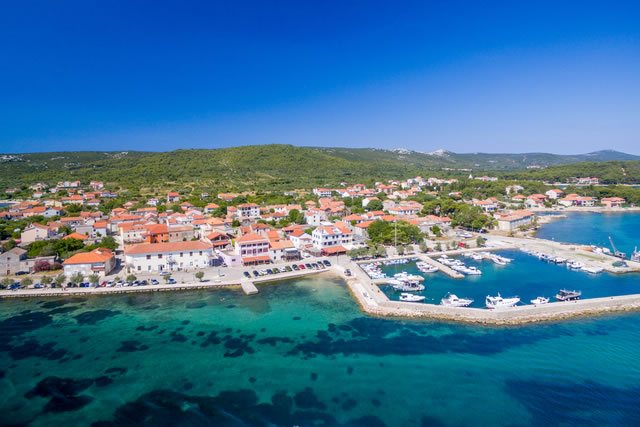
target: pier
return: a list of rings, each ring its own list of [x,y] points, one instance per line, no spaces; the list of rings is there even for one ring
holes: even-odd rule
[[[442,272],[453,278],[457,279],[461,279],[465,277],[464,274],[454,270],[449,266],[445,265],[429,256],[421,254],[417,257],[421,260],[437,268]]]
[[[246,295],[253,295],[258,293],[259,292],[257,288],[254,284],[254,283],[249,280],[245,279],[241,280],[241,287],[243,291]]]

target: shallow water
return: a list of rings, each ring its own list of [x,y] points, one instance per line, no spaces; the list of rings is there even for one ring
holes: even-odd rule
[[[261,293],[250,298],[232,290],[107,296],[84,299],[7,300],[0,307],[0,412],[3,424],[60,425],[367,425],[411,426],[418,425],[638,425],[640,421],[640,369],[636,359],[640,346],[640,315],[629,315],[514,328],[482,328],[442,323],[400,321],[365,317],[357,308],[341,281],[321,276],[260,287]]]
[[[341,281],[325,275],[260,286],[260,294],[248,298],[238,290],[226,290],[117,295],[97,297],[0,300],[0,425],[69,426],[198,426],[283,425],[416,426],[507,425],[511,426],[600,425],[640,425],[640,314],[631,314],[509,328],[490,328],[435,322],[420,322],[370,318],[360,312]],[[638,275],[615,278],[609,275],[591,276],[542,262],[517,252],[504,254],[515,258],[513,265],[499,267],[485,261],[479,264],[484,276],[454,281],[438,274],[429,276],[428,293],[435,301],[448,291],[482,300],[487,293],[519,294],[524,299],[557,291],[558,286],[581,288],[587,297],[637,292]],[[570,230],[573,217],[544,226],[542,233],[586,239],[583,243],[604,244]],[[638,236],[638,227],[625,238],[620,230],[613,234],[625,251]],[[591,236],[612,232],[603,227]]]

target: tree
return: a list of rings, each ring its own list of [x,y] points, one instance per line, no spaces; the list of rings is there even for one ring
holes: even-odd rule
[[[126,278],[126,282],[131,283],[137,280],[137,277],[133,274],[129,274]]]
[[[428,247],[425,241],[421,241],[419,245],[419,250],[424,253],[428,252]]]
[[[2,246],[4,251],[8,251],[16,247],[16,241],[13,239],[9,239],[9,240],[5,242]]]
[[[164,279],[166,283],[167,282],[168,283],[171,278],[171,274],[168,274],[164,275]]]
[[[376,211],[383,210],[383,203],[381,200],[377,200],[373,199],[375,200],[370,200],[366,206],[367,211]]]
[[[239,220],[235,218],[234,218],[232,222],[232,227],[239,227],[241,224]]]
[[[118,248],[118,244],[115,239],[111,236],[105,236],[107,237],[103,237],[98,246],[104,248],[110,249],[111,250],[115,250]]]
[[[397,250],[398,255],[404,255],[405,251],[405,247],[404,245],[400,245],[396,247],[396,252]]]
[[[440,227],[437,225],[433,225],[431,228],[431,232],[437,237],[441,237],[442,233]]]
[[[29,277],[24,277],[20,282],[21,287],[23,288],[27,288],[33,284],[33,280]]]
[[[48,262],[44,260],[40,260],[34,263],[34,271],[36,272],[49,271],[51,268],[51,264]]]
[[[436,243],[434,250],[438,252],[442,251],[442,248],[441,243],[437,242],[439,243]]]
[[[41,280],[41,283],[46,286],[50,285],[53,281],[52,277],[50,276],[43,276]]]
[[[80,283],[84,280],[84,278],[83,274],[78,272],[70,277],[69,281],[73,284],[76,285]]]
[[[204,272],[200,271],[199,271],[195,273],[195,277],[200,281],[202,281],[202,280],[204,276]]]
[[[486,239],[484,237],[480,236],[478,236],[476,240],[476,243],[477,247],[482,247],[486,243]]]
[[[0,287],[4,289],[12,285],[14,282],[11,278],[7,277],[6,277],[1,280],[0,281]]]
[[[88,276],[88,279],[91,284],[95,286],[96,285],[98,284],[99,280],[99,276],[96,274],[92,274]]]
[[[59,274],[54,280],[55,284],[58,286],[62,286],[66,280],[66,276],[63,274]]]

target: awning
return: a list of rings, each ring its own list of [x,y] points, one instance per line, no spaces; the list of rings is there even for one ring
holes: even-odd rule
[[[334,255],[347,252],[347,249],[342,246],[336,246],[332,247],[323,248],[321,253],[328,255]]]
[[[243,265],[244,264],[254,263],[263,262],[268,262],[271,260],[269,255],[259,255],[261,256],[248,257],[242,258]]]

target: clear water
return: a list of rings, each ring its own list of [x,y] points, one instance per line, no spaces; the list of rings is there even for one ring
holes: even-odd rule
[[[556,220],[544,225],[537,233],[537,237],[556,241],[576,243],[611,248],[608,237],[611,236],[618,250],[625,252],[628,258],[636,246],[640,248],[640,213],[586,213],[572,212],[567,214],[567,218]]]
[[[632,314],[510,328],[477,327],[437,322],[417,322],[367,317],[360,312],[342,282],[328,275],[260,286],[260,294],[248,297],[236,290],[118,295],[91,298],[0,300],[0,425],[67,426],[252,426],[257,425],[440,426],[487,425],[530,426],[562,426],[640,425],[640,315]],[[585,293],[619,287],[603,281],[586,286],[590,277],[531,259],[533,269],[507,289],[524,297],[525,280],[536,280],[542,273],[549,281],[564,273],[579,280]],[[483,285],[467,280],[456,282],[460,295],[471,295]],[[527,260],[516,259],[503,273],[519,270]],[[491,267],[483,266],[487,281]],[[621,287],[638,285],[630,280]]]
[[[260,295],[248,297],[237,291],[221,291],[122,295],[84,299],[11,300],[0,305],[0,413],[2,424],[123,426],[284,425],[418,426],[423,425],[638,425],[640,421],[640,364],[636,363],[640,345],[640,315],[627,315],[515,328],[481,328],[443,323],[403,321],[365,317],[358,310],[342,283],[327,276],[262,286]]]

